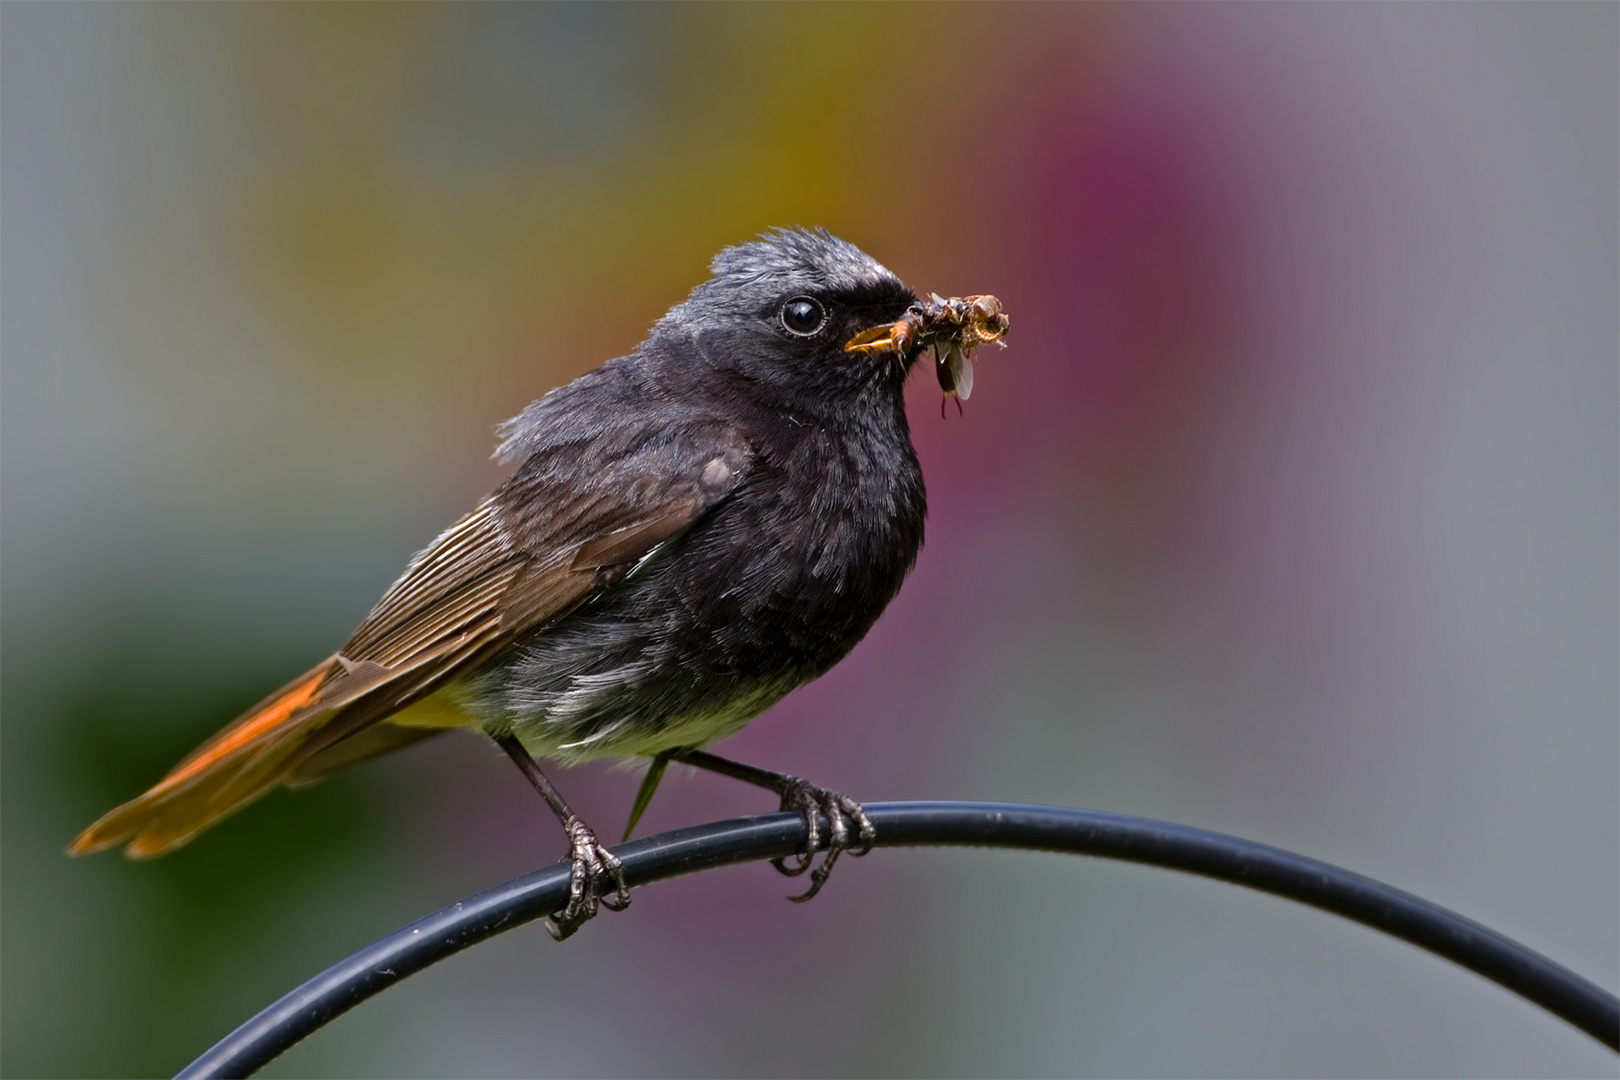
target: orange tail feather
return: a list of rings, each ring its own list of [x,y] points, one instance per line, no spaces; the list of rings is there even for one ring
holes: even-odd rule
[[[338,710],[322,706],[322,689],[343,671],[335,656],[272,694],[197,749],[147,792],[109,812],[81,833],[67,849],[73,856],[101,850],[129,841],[125,854],[138,858],[156,856],[180,846],[207,827],[276,786],[322,745],[318,740]]]

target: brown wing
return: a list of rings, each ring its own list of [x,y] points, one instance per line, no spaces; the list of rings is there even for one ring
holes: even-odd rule
[[[337,654],[270,696],[189,755],[150,791],[106,814],[77,838],[68,851],[77,854],[128,842],[129,856],[155,856],[177,847],[216,821],[299,772],[305,763],[322,765],[302,773],[304,780],[404,742],[370,735],[347,752],[343,744],[520,636],[567,613],[663,542],[683,531],[734,490],[747,468],[749,449],[735,433],[710,426],[605,461],[585,448],[527,463],[512,479],[418,555]]]

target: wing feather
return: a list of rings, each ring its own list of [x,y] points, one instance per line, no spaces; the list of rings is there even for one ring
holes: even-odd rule
[[[355,631],[342,651],[350,659],[376,659],[373,652],[397,653],[387,642],[415,616],[438,607],[456,608],[455,595],[464,592],[469,583],[485,577],[498,568],[524,560],[523,553],[514,551],[509,533],[502,525],[493,494],[416,556],[400,579],[392,586]]]
[[[128,842],[127,853],[135,857],[161,855],[282,782],[298,781],[300,766],[323,754],[304,780],[410,740],[372,737],[352,755],[332,749],[423,697],[518,637],[564,615],[617,578],[602,571],[629,565],[696,522],[740,484],[750,454],[742,438],[720,424],[675,434],[661,433],[634,450],[601,460],[600,448],[587,445],[535,455],[509,481],[415,557],[338,653],[268,697],[193,752],[147,793],[109,812],[78,837],[69,850],[75,854]]]

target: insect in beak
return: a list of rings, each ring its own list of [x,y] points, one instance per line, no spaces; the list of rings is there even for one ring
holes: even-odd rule
[[[997,297],[988,294],[948,299],[932,293],[929,299],[915,302],[899,321],[862,331],[845,344],[845,352],[871,354],[891,352],[902,358],[908,357],[913,349],[931,347],[934,355],[936,376],[945,395],[962,399],[969,398],[973,385],[972,350],[983,344],[993,343],[1004,346],[1010,323]]]

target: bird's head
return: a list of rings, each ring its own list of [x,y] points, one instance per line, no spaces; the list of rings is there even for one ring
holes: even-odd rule
[[[920,351],[914,347],[882,351],[848,351],[845,346],[901,319],[917,298],[892,272],[851,244],[820,230],[776,230],[755,241],[722,250],[711,263],[712,276],[660,321],[652,340],[671,334],[695,342],[706,364],[758,384],[814,394],[832,403],[878,383],[898,387]]]
[[[890,271],[856,247],[823,230],[780,229],[754,241],[722,250],[710,264],[713,276],[659,322],[648,344],[671,365],[698,363],[727,382],[738,379],[791,398],[807,411],[837,410],[874,389],[897,398],[906,375],[923,351],[932,349],[940,385],[948,396],[967,397],[972,385],[971,351],[984,343],[1002,344],[1009,326],[998,299],[988,295],[949,299],[933,294],[922,301]],[[688,366],[677,377],[693,377],[698,373]]]

